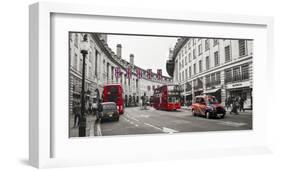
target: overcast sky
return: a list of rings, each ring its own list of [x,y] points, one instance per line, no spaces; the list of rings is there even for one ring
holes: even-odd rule
[[[174,37],[158,37],[152,36],[118,35],[112,35],[108,34],[108,44],[111,49],[116,53],[116,45],[118,44],[122,44],[122,58],[128,61],[129,61],[129,56],[131,53],[135,56],[134,60],[134,64],[144,69],[152,69],[154,73],[155,71],[156,73],[157,69],[162,69],[162,74],[166,76],[168,76],[166,69],[166,61],[168,57],[169,48],[174,46],[178,38]]]

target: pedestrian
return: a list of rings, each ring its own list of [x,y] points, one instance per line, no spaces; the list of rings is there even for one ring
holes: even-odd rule
[[[76,128],[74,127],[79,126],[80,122],[80,107],[76,106],[75,108],[74,106],[74,126],[72,127]]]
[[[230,112],[230,114],[234,113],[234,114],[238,115],[238,113],[239,103],[238,98],[235,98],[234,102],[233,100],[232,108]]]
[[[245,111],[244,108],[244,98],[240,98],[239,105],[240,109],[240,113],[242,110],[244,112]]]

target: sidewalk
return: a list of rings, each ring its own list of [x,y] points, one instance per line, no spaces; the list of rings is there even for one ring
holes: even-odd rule
[[[94,134],[94,126],[96,118],[95,116],[91,115],[87,115],[86,118],[87,123],[86,124],[86,137],[91,136],[95,135]],[[73,128],[74,124],[74,115],[72,115],[70,116],[69,127],[69,136],[72,137],[79,137],[79,128],[78,126],[74,127]]]

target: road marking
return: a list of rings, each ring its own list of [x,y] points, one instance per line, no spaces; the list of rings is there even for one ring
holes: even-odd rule
[[[162,131],[163,129],[163,132],[171,134],[171,133],[175,133],[179,131],[175,130],[169,128],[163,127]]]
[[[221,121],[223,122],[219,122],[218,124],[230,126],[236,127],[240,127],[248,124],[244,123],[237,122],[227,121]]]
[[[177,130],[174,130],[166,127],[160,128],[150,124],[146,123],[143,123],[146,125],[152,127],[165,133],[169,133],[170,134],[178,132]]]
[[[154,128],[162,131],[162,129],[150,124],[146,123],[143,123],[146,125]]]

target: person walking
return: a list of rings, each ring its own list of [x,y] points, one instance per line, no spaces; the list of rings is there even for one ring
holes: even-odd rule
[[[244,112],[245,111],[244,108],[244,98],[240,98],[239,105],[240,112],[243,111]]]
[[[238,111],[239,103],[238,98],[235,98],[234,102],[233,100],[232,108],[230,112],[230,114],[234,113],[234,114],[238,115]]]

